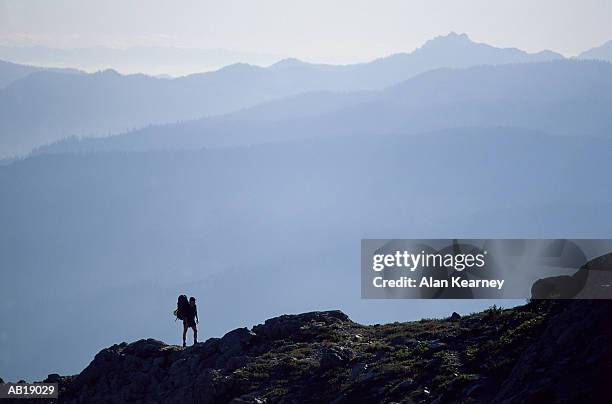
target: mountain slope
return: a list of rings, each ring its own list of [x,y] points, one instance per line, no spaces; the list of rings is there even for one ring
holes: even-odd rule
[[[56,68],[40,67],[28,65],[18,64],[6,61],[0,60],[0,91],[12,83],[21,79],[33,73],[43,71],[62,73],[81,74],[84,73],[76,69],[64,68]]]
[[[581,53],[577,58],[584,59],[602,60],[605,61],[612,62],[612,41],[608,41],[600,46],[593,48]]]
[[[122,76],[112,71],[80,76],[49,72],[43,72],[25,77],[0,92],[0,158],[27,153],[35,147],[73,135],[102,136],[152,124],[166,123],[226,113],[275,99],[311,91],[350,91],[380,89],[407,79],[417,74],[434,68],[535,61],[559,58],[555,53],[530,54],[514,49],[499,49],[470,41],[468,37],[452,34],[431,41],[422,48],[410,54],[402,54],[364,64],[337,66],[309,64],[297,61],[283,61],[266,68],[240,64],[232,65],[214,72],[196,74],[171,80],[163,80],[141,75]]]
[[[40,68],[24,65],[17,64],[0,60],[0,90],[4,88],[11,83],[28,75],[29,74],[40,70]]]
[[[609,402],[606,376],[612,368],[612,305],[605,301],[542,302],[508,310],[492,309],[465,317],[455,316],[448,319],[366,326],[355,323],[340,311],[316,312],[273,318],[251,329],[239,328],[225,335],[185,349],[150,339],[128,344],[124,343],[102,350],[79,375],[68,377],[50,375],[47,380],[61,383],[60,397],[67,402],[107,403],[160,401],[181,403],[270,402],[340,403],[361,402],[517,402]],[[535,353],[538,346],[550,354],[540,355]]]
[[[304,138],[338,136],[368,136],[395,133],[415,133],[459,127],[518,127],[558,134],[609,136],[612,132],[612,65],[604,62],[571,60],[528,64],[512,64],[497,66],[481,66],[464,69],[440,69],[424,73],[402,83],[379,92],[345,93],[312,93],[272,102],[227,115],[170,125],[154,126],[122,135],[96,139],[70,139],[39,149],[37,153],[88,151],[169,149],[188,149],[204,147],[245,145]]]
[[[7,62],[0,60],[0,89],[2,89],[14,81],[18,80],[28,75],[29,74],[39,70],[38,68],[31,66],[19,65],[15,63]]]

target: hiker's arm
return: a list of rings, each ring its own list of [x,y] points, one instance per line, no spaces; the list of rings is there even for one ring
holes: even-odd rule
[[[199,322],[198,313],[196,308],[195,312],[196,324],[200,323]]]

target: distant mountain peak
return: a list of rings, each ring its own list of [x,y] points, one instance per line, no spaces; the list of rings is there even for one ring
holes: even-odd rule
[[[296,58],[285,58],[271,65],[270,68],[275,69],[281,69],[298,67],[306,65],[306,63]]]
[[[475,44],[469,37],[466,33],[457,33],[453,31],[445,35],[437,36],[432,39],[427,41],[421,48],[422,49],[434,47],[442,45],[467,44]]]
[[[250,71],[256,69],[260,69],[260,67],[259,66],[255,66],[247,63],[239,62],[241,63],[236,63],[228,65],[216,71],[221,72],[243,72]],[[199,74],[194,74],[197,75]]]
[[[493,54],[497,54],[497,62],[486,61],[483,61],[484,64],[490,64],[507,63],[515,61],[517,57],[524,57],[531,56],[531,61],[537,60],[541,61],[548,60],[564,59],[562,55],[552,51],[546,50],[535,53],[529,53],[517,48],[508,48],[498,47],[485,43],[475,42],[465,33],[450,32],[446,35],[438,36],[428,41],[421,47],[416,49],[414,53],[418,53],[440,55],[448,55],[459,52],[475,54],[472,52],[477,52],[481,55],[488,55],[490,59]],[[505,54],[506,61],[499,62],[505,58],[501,54]]]
[[[440,38],[465,40],[472,41],[466,33],[457,33],[453,31],[452,31],[445,35],[440,35],[433,39]]]

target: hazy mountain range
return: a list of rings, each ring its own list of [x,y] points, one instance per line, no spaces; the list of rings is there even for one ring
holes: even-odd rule
[[[0,59],[14,61],[12,62],[39,66],[74,67],[88,71],[94,71],[112,68],[127,73],[144,73],[152,75],[165,74],[170,74],[174,76],[219,69],[224,66],[240,62],[258,65],[268,65],[280,60],[282,56],[222,49],[185,48],[152,46],[146,47],[131,47],[122,49],[103,47],[60,49],[41,46],[12,47],[7,46],[0,46]]]
[[[14,82],[0,92],[0,157],[23,155],[35,147],[73,135],[100,136],[121,132],[151,124],[174,122],[227,113],[275,99],[312,91],[345,91],[379,90],[429,70],[444,67],[458,68],[476,65],[543,61],[562,58],[558,54],[547,52],[531,54],[515,49],[501,49],[473,42],[465,35],[450,34],[430,41],[412,53],[395,55],[363,64],[339,66],[309,64],[294,60],[285,60],[266,68],[241,64],[233,65],[214,72],[192,75],[171,80],[154,78],[142,75],[123,76],[113,71],[82,75],[65,74],[49,71],[34,73]]]
[[[0,155],[28,155],[0,166],[0,265],[2,269],[0,323],[19,325],[0,328],[0,373],[5,379],[42,378],[51,370],[67,375],[83,368],[95,352],[114,343],[146,336],[177,342],[181,333],[171,314],[179,291],[198,296],[203,338],[285,313],[338,308],[360,322],[382,322],[448,315],[449,305],[434,301],[366,301],[359,299],[359,240],[363,238],[531,238],[612,238],[612,159],[612,65],[602,61],[563,60],[554,53],[533,54],[472,43],[466,36],[454,34],[431,41],[415,52],[350,66],[313,65],[289,59],[266,68],[240,64],[216,71],[169,80],[107,71],[91,74],[50,71],[13,72],[14,81],[0,91]],[[452,302],[453,309],[463,313],[483,308],[493,301]],[[100,137],[62,140],[71,135]]]
[[[612,132],[612,64],[593,61],[564,61],[496,66],[482,66],[463,69],[439,69],[419,75],[402,83],[383,90],[357,93],[309,93],[271,102],[226,115],[182,123],[154,126],[121,135],[94,139],[70,138],[40,149],[35,152],[57,152],[172,149],[193,149],[209,147],[246,145],[312,137],[371,135],[398,133],[414,133],[458,127],[483,127],[510,126],[527,128],[558,134],[609,136]]]

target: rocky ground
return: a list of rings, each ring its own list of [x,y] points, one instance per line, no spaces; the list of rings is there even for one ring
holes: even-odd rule
[[[428,403],[464,402],[611,402],[607,379],[612,372],[612,304],[606,301],[541,301],[506,310],[495,308],[464,317],[454,315],[447,319],[365,326],[353,322],[340,311],[317,312],[276,317],[250,329],[242,328],[192,347],[182,348],[151,339],[115,345],[98,353],[90,365],[78,375],[65,377],[51,374],[47,381],[58,381],[61,387],[60,402],[75,403],[225,403],[369,402]]]

